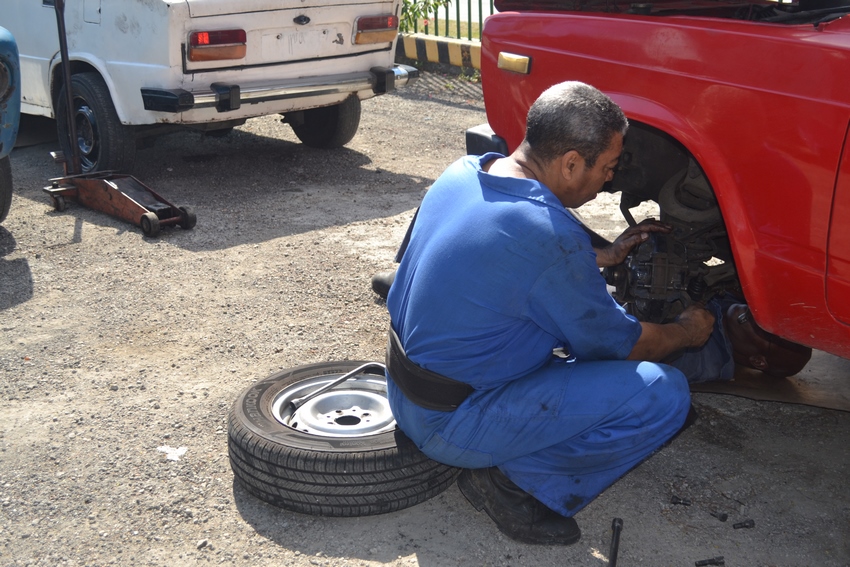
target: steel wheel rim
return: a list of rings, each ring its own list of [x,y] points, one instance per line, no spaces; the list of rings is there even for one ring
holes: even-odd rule
[[[88,170],[92,169],[97,159],[97,120],[95,115],[91,108],[83,101],[76,111],[75,122],[75,127],[77,135],[77,145],[79,149],[81,162],[84,168]]]
[[[393,430],[397,427],[386,396],[386,379],[382,376],[362,374],[338,386],[311,399],[293,411],[290,401],[306,396],[342,376],[344,373],[307,378],[282,390],[273,398],[271,411],[274,418],[282,424],[298,431],[322,437],[358,437],[383,433]]]

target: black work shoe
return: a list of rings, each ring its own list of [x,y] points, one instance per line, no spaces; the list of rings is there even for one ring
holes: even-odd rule
[[[381,272],[373,275],[371,282],[372,288],[375,293],[386,300],[390,288],[394,280],[396,273],[395,269],[394,271]]]
[[[553,511],[514,484],[496,466],[485,469],[464,469],[458,478],[457,483],[461,492],[476,509],[485,511],[495,523],[500,531],[512,539],[528,544],[570,545],[579,541],[581,533],[576,521],[572,518],[565,517]]]

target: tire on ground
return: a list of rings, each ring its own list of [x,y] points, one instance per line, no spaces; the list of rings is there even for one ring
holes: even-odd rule
[[[132,129],[121,124],[111,98],[107,85],[99,74],[94,72],[86,72],[73,75],[71,81],[74,109],[73,113],[81,164],[83,172],[109,170],[119,171],[129,173],[132,169],[135,159],[136,143]],[[57,99],[56,115],[59,144],[69,164],[72,157],[72,149],[69,138],[68,116],[65,89],[64,85]]]
[[[292,129],[301,142],[310,147],[328,149],[342,147],[354,137],[358,129],[361,115],[361,101],[355,96],[349,96],[345,101],[336,105],[311,109],[303,111],[303,121],[291,124]]]
[[[365,363],[355,361],[311,364],[281,371],[243,391],[232,407],[228,421],[228,444],[230,463],[238,485],[259,499],[284,509],[313,515],[354,517],[394,512],[422,502],[441,493],[455,481],[460,469],[437,463],[426,456],[396,427],[391,415],[388,426],[372,434],[332,436],[294,429],[279,422],[281,399],[286,409],[293,397],[302,397]],[[357,379],[369,388],[368,396],[380,391],[385,401],[386,378],[376,370],[371,370]],[[353,392],[356,400],[358,386],[347,387],[348,382],[327,393],[346,405],[346,390]],[[326,403],[317,396],[317,404]]]
[[[11,171],[10,160],[8,156],[0,159],[0,222],[3,222],[7,216],[11,205],[13,189],[13,184]]]

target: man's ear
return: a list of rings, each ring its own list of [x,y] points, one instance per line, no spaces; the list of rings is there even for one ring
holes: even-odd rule
[[[561,156],[561,170],[562,174],[566,179],[570,179],[580,170],[581,160],[580,154],[576,150],[572,150]]]
[[[753,355],[748,358],[751,367],[759,370],[763,371],[768,368],[768,364],[765,355]]]

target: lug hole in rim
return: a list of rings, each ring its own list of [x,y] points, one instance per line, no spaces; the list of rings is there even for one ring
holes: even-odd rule
[[[335,419],[335,421],[338,425],[349,426],[357,425],[361,422],[361,418],[351,415],[344,415]]]

